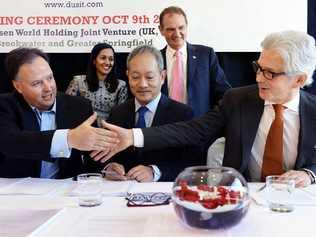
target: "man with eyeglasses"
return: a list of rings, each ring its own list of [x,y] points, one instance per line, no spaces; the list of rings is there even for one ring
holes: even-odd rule
[[[310,36],[304,33],[295,31],[285,31],[268,35],[261,44],[263,49],[257,62],[253,63],[256,74],[257,85],[231,89],[224,96],[219,108],[210,112],[198,119],[155,128],[126,130],[108,124],[104,125],[119,135],[120,141],[119,145],[113,147],[111,152],[101,158],[106,160],[114,153],[129,146],[144,146],[144,149],[159,149],[178,146],[199,144],[205,141],[214,141],[217,137],[226,136],[226,144],[223,165],[237,169],[250,181],[263,181],[267,175],[280,175],[294,179],[297,187],[303,187],[315,182],[316,164],[316,97],[301,90],[301,88],[312,83],[312,77],[316,64],[316,53],[315,40]]]

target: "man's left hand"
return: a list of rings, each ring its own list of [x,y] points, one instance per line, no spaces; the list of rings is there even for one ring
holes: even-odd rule
[[[153,169],[149,166],[139,165],[135,167],[134,167],[131,169],[129,171],[126,175],[128,177],[132,179],[134,179],[138,181],[139,182],[152,182],[154,178],[153,171]]]
[[[311,184],[311,180],[309,176],[305,171],[290,170],[288,171],[282,175],[281,176],[281,177],[288,178],[295,180],[295,187],[305,187]]]

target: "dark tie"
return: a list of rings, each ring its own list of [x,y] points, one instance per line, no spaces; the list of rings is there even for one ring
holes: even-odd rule
[[[138,118],[137,122],[135,126],[138,128],[144,128],[146,127],[145,118],[145,114],[148,110],[149,109],[145,106],[141,106],[138,110]]]
[[[283,166],[283,113],[284,107],[280,104],[273,105],[275,113],[275,118],[271,125],[267,138],[264,152],[262,168],[261,181],[265,181],[266,176],[271,175],[279,175],[284,173]]]

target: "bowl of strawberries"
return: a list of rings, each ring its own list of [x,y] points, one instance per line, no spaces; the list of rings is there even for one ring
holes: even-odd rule
[[[189,167],[180,173],[176,179],[173,186],[172,197],[174,208],[177,215],[185,225],[196,228],[207,229],[216,229],[227,228],[238,224],[248,211],[250,201],[247,183],[240,173],[233,168],[223,167],[214,168],[206,166],[197,166],[193,167]]]

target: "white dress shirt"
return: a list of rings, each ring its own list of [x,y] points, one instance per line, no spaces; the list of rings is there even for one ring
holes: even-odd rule
[[[299,105],[300,97],[298,92],[293,99],[283,105],[284,107],[283,117],[284,121],[283,136],[283,169],[286,171],[290,170],[294,168],[297,157],[298,151],[298,146],[300,126],[299,111]],[[266,140],[270,127],[275,117],[275,113],[271,102],[265,101],[264,109],[259,125],[258,129],[251,152],[251,155],[249,165],[249,169],[251,181],[256,182],[260,182],[261,176],[261,171]]]
[[[173,65],[174,65],[176,58],[175,53],[176,55],[176,50],[173,49],[169,46],[167,46],[166,53],[166,61],[167,75],[168,89],[168,93],[170,96],[172,89],[172,80],[173,82],[172,73]],[[180,52],[183,69],[184,89],[184,102],[187,103],[187,89],[186,91],[187,85],[187,45],[185,42],[183,46],[181,49],[179,49]]]

